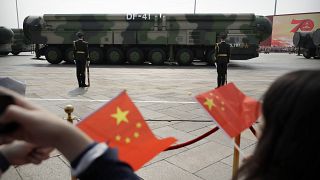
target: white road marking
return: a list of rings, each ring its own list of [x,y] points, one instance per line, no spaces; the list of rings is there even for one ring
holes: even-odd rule
[[[53,99],[31,98],[27,98],[28,100],[35,101],[67,101],[84,102],[107,102],[111,100],[109,99],[103,100],[87,99],[65,99],[59,98],[61,99]],[[195,104],[198,102],[192,101],[132,101],[135,103],[155,103],[172,104]]]

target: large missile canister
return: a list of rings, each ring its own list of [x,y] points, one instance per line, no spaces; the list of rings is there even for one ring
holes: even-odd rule
[[[320,46],[320,29],[317,29],[317,30],[313,32],[313,37],[312,37],[314,45],[319,46]]]
[[[37,52],[45,56],[49,63],[57,64],[64,60],[68,62],[73,62],[72,56],[73,50],[73,41],[77,39],[76,34],[79,30],[84,33],[84,38],[89,44],[89,49],[91,62],[96,64],[100,63],[121,64],[127,61],[131,64],[142,64],[146,60],[156,65],[162,64],[169,59],[177,62],[181,65],[190,65],[194,59],[210,62],[214,62],[214,47],[220,38],[219,34],[223,32],[228,34],[226,41],[231,45],[231,59],[251,59],[259,56],[258,51],[259,43],[270,36],[272,29],[271,22],[265,17],[252,14],[46,14],[42,16],[29,16],[25,18],[23,25],[24,34],[28,40],[35,44],[40,44],[45,45]]]
[[[293,37],[293,43],[296,47],[309,48],[314,48],[313,39],[312,41],[313,32],[295,32],[294,36]]]
[[[297,48],[298,46],[302,47],[309,41],[311,40],[311,36],[312,32],[295,32],[293,38],[293,43]]]
[[[0,30],[0,44],[5,44],[10,43],[14,34],[12,30],[5,27],[2,27],[1,25]]]
[[[76,38],[75,34],[80,30],[84,32],[86,40],[91,44],[148,44],[169,44],[200,45],[214,45],[218,33],[224,31],[230,34],[241,35],[251,40],[251,43],[256,43],[265,39],[270,36],[272,29],[271,23],[265,17],[252,14],[161,14],[152,14],[148,15],[144,18],[138,15],[110,14],[83,15],[79,14],[46,14],[43,16],[29,16],[24,19],[23,27],[25,36],[34,43],[45,44],[72,44]],[[174,42],[181,38],[183,42]],[[201,39],[192,40],[196,36]],[[187,37],[190,34],[191,41]],[[199,32],[201,35],[194,35]],[[209,40],[205,39],[212,38]]]
[[[8,28],[4,27],[1,26],[0,29],[0,55],[8,55],[11,51],[12,50],[11,47],[12,39],[14,34],[12,30]]]

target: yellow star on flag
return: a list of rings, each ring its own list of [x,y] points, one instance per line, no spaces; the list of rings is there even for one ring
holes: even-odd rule
[[[208,98],[204,98],[206,99],[204,103],[204,105],[207,105],[210,111],[211,110],[213,106],[214,108],[216,106],[213,101],[213,99]]]
[[[127,114],[130,112],[128,111],[123,111],[118,107],[117,106],[117,111],[116,113],[111,115],[111,117],[115,118],[116,119],[116,123],[118,126],[121,122],[125,122],[128,123]]]

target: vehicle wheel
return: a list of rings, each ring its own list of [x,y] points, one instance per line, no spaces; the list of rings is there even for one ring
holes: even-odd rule
[[[142,50],[141,50],[137,48],[132,48],[127,51],[127,56],[129,63],[135,65],[139,65],[143,63],[144,62],[144,58]]]
[[[89,55],[91,63],[95,64],[99,64],[103,62],[103,50],[101,48],[93,47],[94,48],[89,48]]]
[[[165,51],[159,48],[155,48],[151,50],[150,50],[148,54],[148,60],[154,65],[163,65],[166,57],[166,53],[164,52]]]
[[[210,65],[214,66],[215,64],[215,51],[213,50],[209,50],[206,54],[206,59],[209,65]]]
[[[59,64],[62,60],[62,54],[60,50],[61,49],[59,49],[55,47],[48,47],[45,52],[45,56],[47,61],[52,64]]]
[[[124,63],[124,54],[122,50],[118,48],[109,48],[106,53],[107,62],[110,64],[120,64]]]
[[[308,50],[307,50],[303,52],[303,56],[307,59],[310,59],[311,57],[311,56]]]
[[[178,51],[175,57],[177,58],[175,58],[179,65],[190,65],[192,63],[193,59],[193,53],[190,49],[185,48],[178,50]]]
[[[74,64],[73,49],[74,48],[67,48],[64,54],[64,59],[67,63],[71,63]]]
[[[17,51],[10,52],[14,55],[17,55],[21,52]]]

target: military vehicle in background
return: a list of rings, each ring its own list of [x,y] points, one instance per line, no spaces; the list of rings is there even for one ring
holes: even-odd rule
[[[0,55],[7,55],[11,52],[13,55],[17,55],[21,52],[31,52],[32,50],[32,46],[31,42],[26,39],[25,37],[22,29],[11,29],[3,27],[0,27]]]
[[[12,50],[11,47],[12,38],[14,34],[12,30],[8,28],[4,27],[1,26],[0,29],[0,55],[8,55],[11,51]]]
[[[294,36],[293,37],[293,44],[302,51],[303,56],[308,59],[309,59],[312,57],[316,59],[316,58],[320,58],[320,29],[317,29],[317,30],[310,32],[295,32]]]
[[[77,39],[75,34],[81,30],[85,35],[85,40],[89,42],[89,47],[91,62],[96,63],[121,64],[128,61],[131,64],[141,64],[148,61],[155,65],[160,65],[167,61],[176,62],[180,65],[190,65],[195,59],[212,63],[214,60],[214,47],[219,39],[219,33],[224,32],[228,33],[228,42],[232,45],[231,54],[231,59],[249,59],[258,57],[258,53],[259,43],[271,35],[272,30],[272,26],[269,20],[265,17],[252,14],[122,14],[98,14],[94,15],[76,14],[46,14],[42,16],[29,16],[25,18],[23,25],[24,35],[34,44],[41,44],[41,48],[36,48],[36,53],[45,56],[48,62],[53,64],[57,64],[64,60],[69,62],[73,62],[73,41]]]
[[[31,52],[32,50],[32,46],[31,41],[25,38],[24,34],[22,29],[13,29],[11,30],[15,33],[14,34],[11,47],[12,51],[10,52],[14,55],[18,55],[21,52]]]

